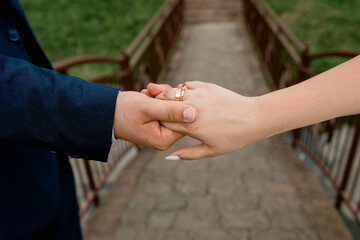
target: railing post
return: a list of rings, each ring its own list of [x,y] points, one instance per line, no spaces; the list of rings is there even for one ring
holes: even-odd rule
[[[95,182],[93,174],[91,169],[90,164],[88,160],[83,160],[84,162],[85,167],[89,182],[90,189],[94,192],[95,196],[94,197],[94,202],[95,206],[98,206],[99,204],[99,197],[97,191]]]
[[[302,51],[301,54],[301,66],[299,70],[299,77],[298,82],[301,82],[309,78],[310,76],[310,72],[309,72],[311,65],[311,58],[309,52],[309,46],[308,43]]]
[[[311,59],[309,53],[309,45],[306,45],[304,49],[302,50],[301,55],[301,64],[298,70],[298,82],[300,82],[304,81],[310,77],[309,71],[311,64]],[[300,140],[301,136],[301,128],[293,130],[293,140],[292,147],[295,148]]]
[[[134,90],[134,87],[132,79],[132,72],[130,67],[129,58],[129,57],[126,51],[124,49],[121,54],[122,56],[121,66],[122,70],[122,76],[121,78],[123,87],[125,91]]]
[[[341,187],[337,190],[337,194],[335,202],[335,207],[339,210],[340,210],[343,199],[341,193],[346,189],[349,178],[353,164],[357,148],[358,148],[359,141],[360,135],[360,120],[359,116],[357,116],[356,125],[355,127],[356,131],[353,138],[352,144],[349,155],[347,160],[346,165],[340,186]]]
[[[62,69],[58,71],[60,72],[58,73],[60,73],[64,75],[68,75],[68,69]]]

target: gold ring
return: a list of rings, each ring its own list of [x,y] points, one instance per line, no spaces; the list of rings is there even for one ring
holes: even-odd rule
[[[176,88],[175,95],[175,99],[173,100],[177,101],[180,101],[181,93],[182,93],[182,89]]]
[[[180,96],[179,101],[183,101],[183,99],[185,92],[187,89],[185,84],[183,84],[181,89],[181,93]]]

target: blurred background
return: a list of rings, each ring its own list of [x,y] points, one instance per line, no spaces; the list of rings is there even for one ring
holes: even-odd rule
[[[76,56],[92,54],[111,55],[118,55],[121,49],[127,47],[165,0],[104,0],[100,1],[90,0],[61,0],[57,1],[35,0],[20,0],[38,39],[51,61],[54,62]],[[356,50],[360,49],[360,16],[359,12],[360,6],[360,0],[266,0],[270,5],[302,42],[310,44],[310,52],[317,52],[335,49],[347,49]],[[314,61],[313,68],[321,70],[330,68],[342,62],[344,58],[332,58],[330,59]],[[92,75],[91,69],[79,69],[75,74],[87,77]],[[105,66],[101,66],[98,70]]]
[[[60,0],[56,1],[36,0],[20,0],[20,1],[38,40],[52,63],[72,57],[93,54],[115,56],[119,55],[121,50],[126,48],[164,2],[164,0],[103,0],[99,1],[93,0]],[[74,68],[70,74],[87,79],[97,74],[104,74],[113,72],[118,70],[118,66],[113,66],[109,64],[93,64]]]
[[[126,49],[159,8],[166,0],[60,0],[56,1],[34,0],[20,0],[26,14],[38,40],[48,56],[53,63],[62,60],[78,56],[93,55],[119,56],[122,49]],[[309,53],[315,53],[334,50],[360,50],[360,12],[360,0],[266,0],[280,18],[295,34],[299,40],[309,46]],[[318,157],[328,160],[335,156],[330,153],[328,157],[325,152],[333,145],[334,152],[344,155],[335,159],[334,171],[339,172],[343,171],[348,150],[344,150],[344,143],[355,130],[355,123],[348,124],[348,120],[343,120],[331,129],[331,134],[327,133],[330,124],[326,124],[309,129],[308,134],[314,134],[317,141],[311,142],[310,148],[315,148],[319,146]],[[119,66],[101,63],[92,63],[71,68],[69,74],[88,79],[96,75],[110,73],[119,71]],[[223,1],[190,0],[186,1],[194,15],[203,15],[207,17],[212,14],[211,21],[224,21],[216,17],[218,10],[223,8],[220,3],[231,2],[227,0]],[[328,178],[304,152],[298,151],[301,160],[305,161],[316,174],[332,199],[336,198],[336,193]],[[324,71],[348,59],[343,57],[325,57],[311,60],[311,70],[315,72]],[[360,196],[359,179],[360,157],[357,153],[352,173],[351,184],[354,199]],[[348,211],[344,209],[343,218],[352,232],[355,240],[360,236],[359,226]],[[340,129],[347,125],[351,125],[351,131]],[[240,16],[242,15],[240,9],[232,9]],[[201,3],[208,8],[201,12]],[[115,152],[113,158],[115,159],[119,154]],[[188,19],[191,19],[191,14],[187,14]],[[213,6],[210,2],[216,2]],[[229,9],[228,13],[232,14]]]

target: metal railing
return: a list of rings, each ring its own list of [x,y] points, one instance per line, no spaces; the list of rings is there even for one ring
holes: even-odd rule
[[[359,143],[360,137],[360,115],[354,115],[330,120],[325,122],[299,129],[293,131],[293,147],[299,149],[319,167],[324,175],[331,184],[333,192],[333,198],[335,206],[338,210],[360,223],[360,147]],[[243,0],[244,17],[255,46],[258,50],[261,61],[267,75],[270,80],[270,84],[273,90],[283,88],[298,83],[307,79],[317,72],[311,70],[311,62],[319,58],[332,57],[345,57],[350,58],[359,55],[360,51],[349,51],[345,50],[329,51],[317,53],[310,53],[308,46],[302,43],[289,28],[285,25],[271,8],[262,0]]]
[[[54,64],[53,68],[63,74],[68,74],[70,69],[76,67],[83,65],[97,63],[101,63],[117,65],[119,70],[115,73],[103,74],[87,79],[88,81],[120,87],[123,90],[133,90],[137,91],[147,86],[148,82],[156,82],[161,78],[167,67],[169,58],[174,48],[182,26],[184,18],[184,0],[167,0],[160,8],[137,36],[127,49],[123,50],[119,56],[115,57],[92,55],[94,56],[83,56],[65,60]],[[70,159],[74,174],[80,210],[80,216],[82,218],[92,204],[99,205],[99,192],[106,182],[110,173],[129,151],[135,145],[125,141],[118,141],[112,146],[107,163],[103,163],[78,159]]]

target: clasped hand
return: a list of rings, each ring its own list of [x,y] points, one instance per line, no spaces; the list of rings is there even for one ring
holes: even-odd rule
[[[257,131],[259,125],[258,120],[260,116],[257,110],[258,101],[256,97],[245,97],[214,84],[195,81],[186,83],[187,91],[186,89],[182,103],[196,108],[198,113],[197,119],[190,123],[178,123],[166,121],[161,121],[161,125],[175,132],[190,136],[202,142],[198,145],[182,148],[175,151],[170,154],[170,159],[176,159],[191,160],[214,156],[234,151],[265,137],[263,131]],[[172,88],[168,85],[163,85],[149,84],[147,89],[143,90],[142,93],[152,98],[164,100],[174,100],[176,88]],[[180,84],[177,88],[181,88]]]
[[[360,113],[359,95],[360,57],[355,57],[349,61],[312,78],[290,87],[255,97],[245,97],[214,84],[194,81],[185,83],[187,88],[184,95],[178,96],[179,91],[167,85],[149,84],[147,88],[140,93],[120,93],[116,109],[114,129],[117,136],[136,143],[164,150],[168,148],[171,144],[185,135],[190,136],[201,141],[199,145],[179,149],[169,154],[174,158],[190,160],[213,156],[237,150],[249,144],[276,134],[338,117],[356,114]],[[174,103],[174,99],[183,101]]]

